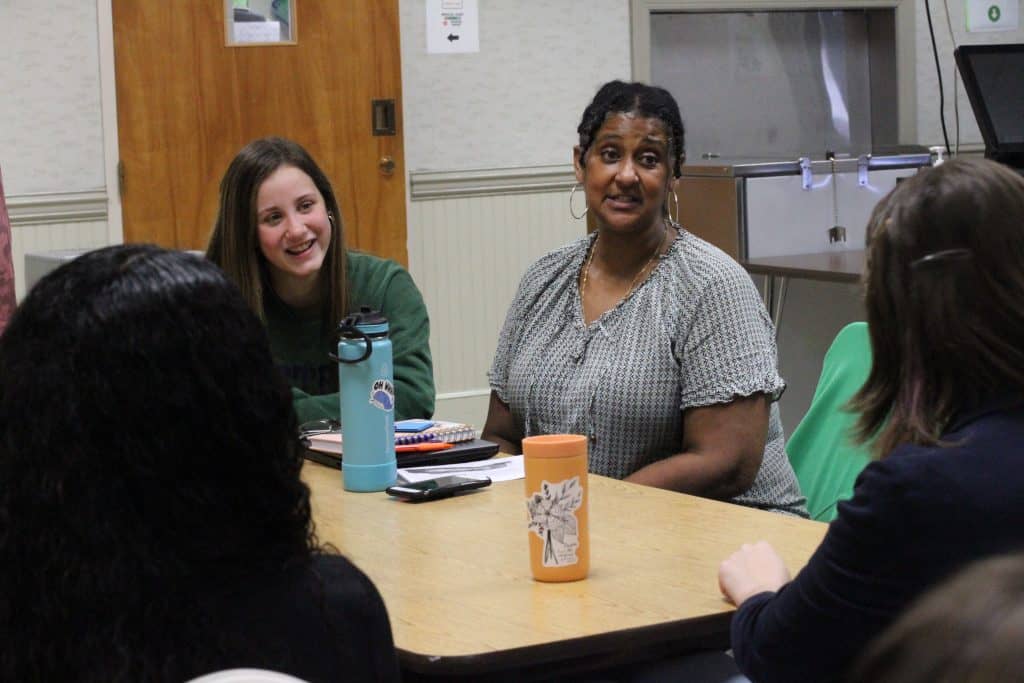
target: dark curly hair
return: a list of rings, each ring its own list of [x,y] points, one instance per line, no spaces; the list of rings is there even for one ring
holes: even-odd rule
[[[215,265],[197,256],[146,245],[121,245],[90,252],[44,277],[26,296],[0,340],[0,633],[0,680],[182,680],[201,672],[223,652],[240,644],[225,642],[203,611],[205,591],[220,590],[247,575],[279,571],[308,560],[319,549],[312,527],[308,487],[299,479],[302,457],[295,439],[296,421],[287,385],[275,370],[264,329],[235,287]]]
[[[614,80],[603,85],[585,110],[577,130],[579,135],[580,158],[582,162],[597,133],[610,114],[632,114],[661,121],[665,127],[669,138],[669,149],[671,153],[673,177],[681,176],[681,166],[685,161],[685,130],[678,105],[672,95],[665,89],[637,82],[630,83]]]

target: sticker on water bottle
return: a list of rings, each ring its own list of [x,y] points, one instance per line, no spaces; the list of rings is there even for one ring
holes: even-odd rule
[[[578,562],[577,551],[579,547],[579,537],[578,522],[575,511],[581,507],[583,494],[578,475],[556,483],[542,482],[542,491],[534,492],[527,500],[530,521],[528,528],[538,535],[543,542],[542,564],[546,567],[557,567],[573,565]]]
[[[394,390],[392,382],[386,379],[377,379],[374,383],[371,389],[369,403],[378,408],[387,411],[391,411],[394,406]]]

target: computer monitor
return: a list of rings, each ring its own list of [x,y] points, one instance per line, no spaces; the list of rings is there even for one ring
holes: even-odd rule
[[[1020,168],[1024,168],[1024,44],[1004,44],[1000,45],[963,45],[954,50],[954,56],[986,147],[985,153],[986,157]]]

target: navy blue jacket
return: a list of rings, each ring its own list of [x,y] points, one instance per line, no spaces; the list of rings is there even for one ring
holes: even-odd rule
[[[944,438],[954,445],[943,447],[900,446],[883,460],[869,464],[858,478],[852,500],[838,505],[838,515],[806,567],[777,593],[766,592],[749,598],[736,612],[731,627],[732,645],[739,668],[756,683],[840,680],[868,641],[881,632],[913,598],[974,559],[1024,548],[1024,405],[1011,408],[992,406],[957,419]]]

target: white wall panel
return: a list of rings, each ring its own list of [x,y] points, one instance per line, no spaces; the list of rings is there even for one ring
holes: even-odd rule
[[[409,170],[456,170],[570,163],[579,118],[600,85],[615,78],[630,79],[630,29],[628,0],[479,0],[480,52],[463,54],[427,54],[425,31],[425,0],[400,0],[403,97],[406,162]]]
[[[53,0],[43,3],[33,0],[3,0],[0,4],[0,80],[4,94],[0,99],[0,164],[7,196],[26,193],[92,190],[105,187],[97,19],[97,4],[91,0]]]
[[[568,216],[567,192],[541,192],[528,194],[458,197],[412,201],[409,216],[409,260],[411,273],[424,296],[431,320],[431,346],[438,399],[436,413],[440,418],[465,420],[480,428],[486,415],[489,388],[486,373],[490,366],[505,313],[525,269],[541,255],[584,234],[585,224]]]

